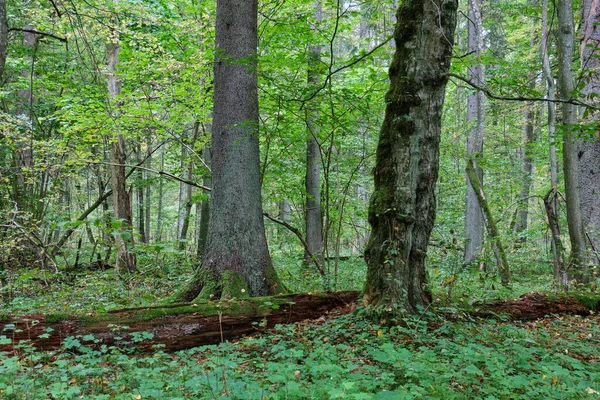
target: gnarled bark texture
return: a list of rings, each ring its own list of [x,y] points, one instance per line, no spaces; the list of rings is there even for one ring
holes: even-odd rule
[[[384,306],[388,312],[398,307],[413,313],[430,302],[425,259],[429,237],[432,229],[435,215],[435,189],[439,167],[439,147],[442,111],[456,23],[457,0],[407,0],[402,3],[397,14],[398,21],[395,33],[396,52],[389,71],[391,85],[386,97],[386,113],[379,139],[374,177],[375,189],[369,206],[369,220],[372,230],[365,252],[368,267],[364,298],[365,303],[376,306]]]
[[[217,4],[216,27],[216,59],[214,67],[214,95],[213,130],[211,143],[212,163],[212,188],[207,246],[201,265],[193,278],[178,296],[180,300],[190,301],[204,290],[203,296],[209,294],[239,297],[244,295],[259,296],[274,293],[282,289],[272,265],[267,245],[262,212],[259,163],[258,120],[258,95],[256,70],[257,32],[257,0],[219,0]]]

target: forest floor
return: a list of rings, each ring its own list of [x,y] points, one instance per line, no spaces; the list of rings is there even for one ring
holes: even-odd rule
[[[366,318],[359,307],[355,312],[343,315],[331,313],[315,319],[287,325],[277,325],[266,334],[258,334],[234,341],[169,353],[156,344],[151,352],[137,353],[136,344],[153,339],[149,333],[140,332],[107,345],[82,337],[68,337],[59,349],[41,352],[25,342],[0,355],[0,399],[209,399],[218,398],[241,399],[408,399],[412,398],[501,399],[600,398],[600,316],[593,314],[587,316],[553,315],[526,321],[512,321],[502,316],[481,318],[471,315],[480,299],[473,290],[475,279],[462,289],[458,281],[451,294],[445,277],[438,277],[436,287],[436,307],[415,316],[405,316],[402,324],[391,327],[380,326]],[[125,306],[150,306],[161,296],[166,298],[185,276],[161,269],[148,269],[137,276],[116,281],[111,272],[95,272],[71,278],[51,276],[29,271],[15,276],[8,301],[1,304],[5,315],[58,312],[101,313]],[[524,286],[515,283],[511,296],[494,287],[497,298],[518,299]],[[0,331],[0,345],[11,344],[11,338]],[[533,304],[540,298],[537,293],[524,298]]]

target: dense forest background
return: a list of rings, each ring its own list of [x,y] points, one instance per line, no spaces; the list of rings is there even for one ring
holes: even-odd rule
[[[600,214],[600,143],[597,139],[598,56],[600,11],[592,1],[476,0],[448,0],[317,1],[275,0],[258,3],[258,24],[249,19],[256,1],[148,0],[0,0],[0,397],[11,399],[228,399],[596,398],[600,395],[598,265]],[[424,116],[418,123],[401,125],[415,115]],[[428,128],[395,132],[397,126]],[[236,167],[223,172],[223,159]],[[252,116],[236,120],[239,109]],[[397,166],[410,164],[413,176]]]
[[[203,211],[208,205],[208,192],[191,184],[210,186],[209,151],[212,102],[212,62],[214,55],[214,2],[107,2],[18,3],[7,2],[8,33],[7,59],[2,75],[2,256],[3,291],[20,277],[14,270],[26,267],[28,276],[92,266],[114,266],[115,238],[134,238],[138,266],[167,273],[184,265],[191,269],[203,250]],[[323,2],[317,19],[314,5],[306,2],[275,2],[260,4],[259,41],[259,71],[261,170],[264,211],[299,229],[305,236],[307,137],[316,141],[321,178],[319,188],[322,217],[322,249],[326,270],[334,288],[360,287],[362,263],[355,258],[360,257],[369,234],[367,213],[376,140],[383,119],[383,96],[388,88],[387,69],[393,50],[394,2],[361,3]],[[485,98],[483,123],[473,118],[468,98],[478,96],[483,102],[483,92],[452,76],[447,88],[437,192],[438,212],[429,252],[429,265],[435,285],[458,274],[465,259],[465,216],[467,137],[481,124],[483,149],[477,152],[479,166],[485,171],[484,186],[517,277],[547,270],[551,256],[543,197],[551,186],[546,92],[541,50],[547,48],[552,68],[556,67],[556,44],[542,37],[542,4],[527,2],[486,2],[481,5],[482,20],[479,49],[470,50],[468,12],[459,13],[452,72],[499,98],[534,99],[539,101],[510,101]],[[266,229],[273,258],[294,290],[310,288],[319,272],[309,263],[302,266],[303,245],[289,229],[267,220]],[[114,215],[111,201],[110,148],[118,135],[124,139],[128,189],[133,230],[128,230]],[[118,75],[123,85],[115,106],[107,85],[106,43],[119,40]],[[475,254],[483,272],[494,269],[493,253],[488,243]],[[319,54],[315,81],[306,80],[310,56],[316,47]],[[580,86],[585,85],[585,74],[574,65]],[[484,82],[471,72],[485,65]],[[303,274],[283,272],[292,262]],[[556,30],[555,17],[551,10],[549,28]],[[565,212],[559,213],[566,233]],[[492,274],[484,280],[493,286]],[[349,258],[357,262],[339,264]]]

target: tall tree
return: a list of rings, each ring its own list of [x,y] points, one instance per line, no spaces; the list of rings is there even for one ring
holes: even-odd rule
[[[577,273],[584,273],[581,269],[585,268],[586,258],[586,243],[581,209],[580,190],[576,136],[577,113],[576,106],[564,101],[561,106],[563,121],[563,164],[565,187],[567,220],[571,247],[571,263],[579,267]],[[559,92],[561,100],[568,100],[572,98],[572,93],[575,88],[572,69],[573,61],[574,26],[572,4],[571,0],[558,0],[557,14],[559,26],[558,35],[558,53],[559,63],[558,74]]]
[[[6,0],[0,0],[0,83],[3,76],[4,69],[6,61],[8,48],[8,26],[6,6]]]
[[[115,221],[120,221],[119,233],[116,237],[117,251],[115,266],[117,270],[132,271],[136,269],[136,257],[132,250],[134,242],[133,236],[131,194],[127,192],[125,165],[126,160],[125,137],[119,132],[118,113],[122,83],[117,73],[117,69],[119,62],[119,35],[116,27],[117,23],[115,20],[115,27],[111,33],[106,49],[107,66],[108,72],[107,78],[110,103],[115,132],[111,141],[110,164],[113,205]]]
[[[386,112],[378,143],[374,173],[375,186],[369,209],[369,220],[372,230],[365,252],[367,271],[364,299],[366,303],[391,310],[397,306],[413,313],[430,302],[431,296],[427,286],[426,255],[428,243],[435,216],[435,189],[439,168],[439,149],[443,103],[453,44],[458,3],[454,0],[405,0],[398,10],[395,34],[396,52],[389,70],[390,89],[386,95]]]
[[[591,112],[588,122],[592,124],[591,133],[580,141],[578,154],[579,160],[580,194],[583,221],[595,251],[600,251],[600,135],[598,127],[598,116]],[[583,15],[580,57],[585,76],[587,77],[583,91],[587,98],[587,102],[598,106],[597,96],[600,92],[600,60],[599,56],[600,36],[600,6],[596,1],[584,0],[582,4],[582,11]]]
[[[316,257],[322,264],[323,252],[323,218],[321,208],[321,150],[319,142],[319,107],[311,103],[306,109],[306,119],[307,137],[305,188],[306,194],[305,209],[306,249],[304,258],[306,263],[312,263],[309,256]],[[315,89],[319,85],[320,77],[321,47],[317,45],[313,45],[308,48],[308,85]],[[315,24],[322,21],[322,2],[315,2]]]
[[[213,126],[211,145],[212,161],[212,184],[209,228],[207,245],[201,266],[187,285],[178,295],[179,300],[191,300],[200,294],[226,297],[259,296],[283,290],[272,265],[266,239],[261,202],[261,182],[259,166],[258,117],[257,58],[257,0],[217,0],[215,44]]]
[[[482,251],[484,236],[484,223],[482,211],[467,175],[467,188],[465,218],[465,242],[464,263],[469,264],[474,263]],[[469,0],[468,39],[468,53],[473,53],[477,60],[475,64],[469,67],[468,74],[470,80],[480,85],[484,85],[484,67],[480,59],[483,49],[483,34],[481,0]],[[467,121],[471,127],[467,139],[467,151],[469,159],[474,159],[483,152],[484,122],[484,93],[480,90],[475,90],[467,98]],[[483,171],[475,164],[477,175],[483,185]]]

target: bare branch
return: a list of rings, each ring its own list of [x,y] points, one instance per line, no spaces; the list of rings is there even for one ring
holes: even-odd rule
[[[19,28],[13,28],[8,28],[8,32],[14,31],[28,33],[36,34],[49,37],[60,41],[67,44],[68,40],[66,38],[60,37],[53,34],[41,31],[39,31],[31,29]]]

